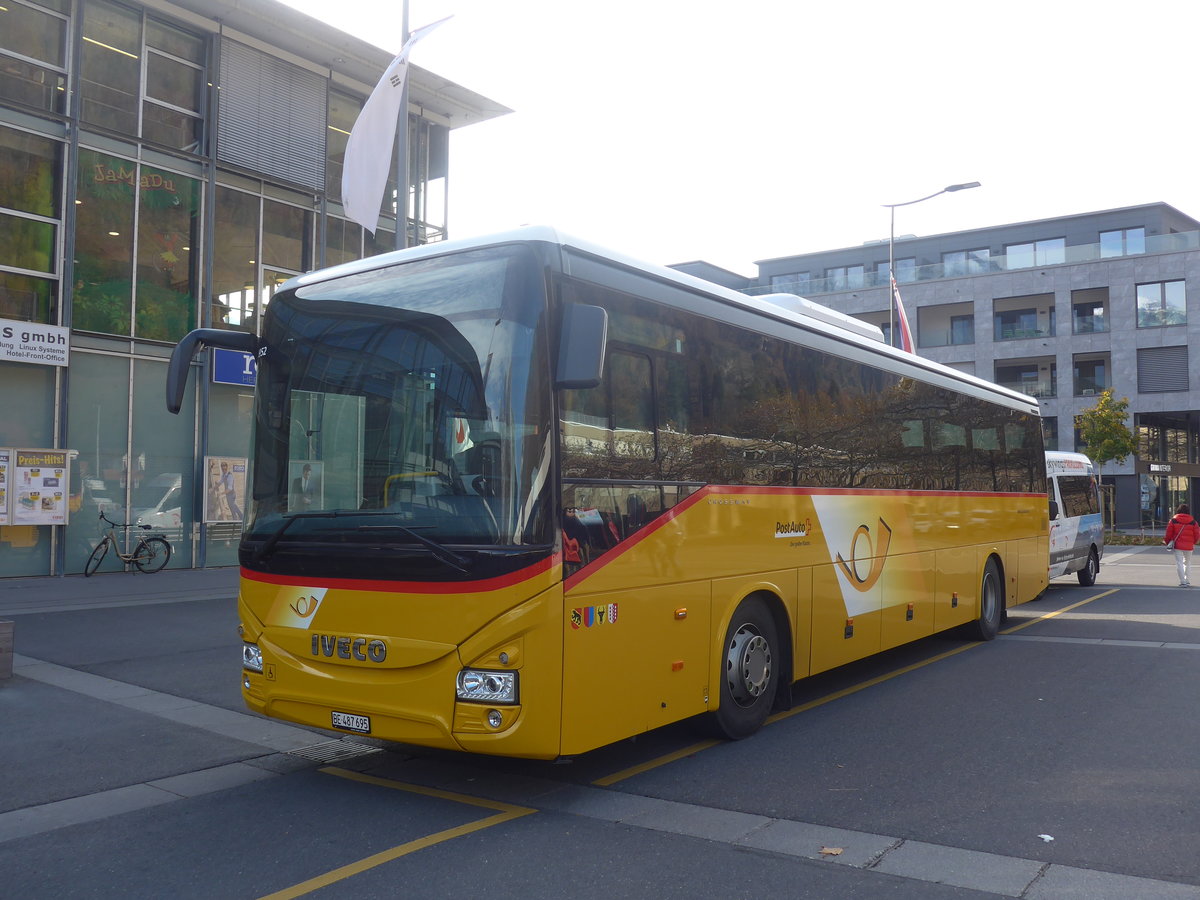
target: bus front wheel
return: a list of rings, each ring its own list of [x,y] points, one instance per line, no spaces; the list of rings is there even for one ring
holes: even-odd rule
[[[739,604],[731,620],[725,636],[718,708],[710,716],[712,730],[720,737],[737,740],[750,736],[761,727],[772,707],[777,687],[782,660],[775,621],[766,603],[759,597],[748,597]]]

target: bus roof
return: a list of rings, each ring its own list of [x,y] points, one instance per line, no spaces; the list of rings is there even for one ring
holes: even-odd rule
[[[646,262],[567,234],[552,226],[528,225],[508,231],[424,245],[352,261],[291,278],[280,289],[288,289],[417,260],[473,249],[512,243],[541,243],[556,246],[561,254],[573,251],[658,280],[673,283],[686,290],[700,293],[763,317],[787,323],[855,345],[872,356],[889,358],[894,364],[886,367],[892,371],[912,367],[974,389],[996,401],[1028,413],[1041,415],[1037,399],[978,377],[885,344],[879,329],[838,311],[794,295],[780,294],[754,297],[668,267]],[[564,270],[570,275],[569,264],[564,260]]]

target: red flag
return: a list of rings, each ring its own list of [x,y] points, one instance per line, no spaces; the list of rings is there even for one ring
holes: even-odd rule
[[[892,293],[894,298],[896,327],[899,333],[899,347],[906,352],[915,353],[913,338],[895,278],[891,276]],[[893,345],[897,345],[893,339]]]

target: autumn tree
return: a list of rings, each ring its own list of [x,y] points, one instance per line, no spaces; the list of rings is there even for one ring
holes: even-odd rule
[[[1114,399],[1113,392],[1110,387],[1099,395],[1094,406],[1082,410],[1076,419],[1080,437],[1088,455],[1096,464],[1099,471],[1107,462],[1114,461],[1121,463],[1136,451],[1137,445],[1136,437],[1127,424],[1129,398]]]

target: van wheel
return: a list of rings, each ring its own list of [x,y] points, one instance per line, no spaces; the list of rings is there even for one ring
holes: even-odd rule
[[[994,559],[989,559],[985,567],[980,586],[980,613],[978,619],[967,624],[964,629],[968,636],[976,640],[989,641],[995,638],[999,630],[1005,607],[1004,586],[1000,575],[999,568]]]
[[[1077,577],[1080,585],[1087,587],[1094,586],[1099,568],[1099,564],[1096,551],[1093,547],[1089,553],[1088,559],[1084,568],[1080,569],[1077,573]]]
[[[710,730],[720,737],[737,740],[750,736],[762,726],[773,704],[782,660],[774,618],[763,599],[749,596],[740,603],[731,620],[724,640],[718,709],[709,715]]]

